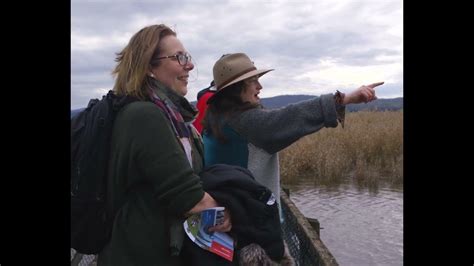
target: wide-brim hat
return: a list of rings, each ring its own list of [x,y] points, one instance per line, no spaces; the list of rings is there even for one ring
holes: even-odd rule
[[[232,54],[227,54],[223,56],[214,64],[213,71],[213,76],[217,93],[210,98],[212,98],[225,88],[229,87],[229,86],[238,82],[254,76],[261,76],[275,69],[257,69],[254,64],[246,54],[242,53],[236,53]]]

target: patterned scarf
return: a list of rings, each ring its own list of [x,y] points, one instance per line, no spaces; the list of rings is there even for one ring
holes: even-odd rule
[[[168,98],[164,97],[159,97],[156,92],[150,89],[150,99],[165,113],[170,121],[174,131],[176,135],[180,138],[187,138],[191,137],[190,130],[186,124],[181,114],[177,108]]]
[[[155,90],[149,87],[149,95],[152,102],[156,105],[165,113],[167,117],[170,121],[175,134],[180,143],[182,148],[184,151],[191,166],[193,168],[192,151],[192,147],[191,142],[200,137],[201,136],[196,136],[198,130],[191,130],[192,123],[186,123],[183,118],[179,110],[176,106],[161,90],[159,87]]]

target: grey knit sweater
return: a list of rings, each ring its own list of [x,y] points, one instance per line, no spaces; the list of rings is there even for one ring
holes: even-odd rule
[[[324,127],[336,127],[338,126],[334,97],[334,94],[326,94],[319,97],[289,105],[285,107],[277,109],[272,109],[256,108],[248,110],[235,117],[229,121],[229,125],[240,135],[247,139],[248,143],[248,168],[259,182],[272,190],[278,200],[280,206],[280,182],[279,161],[278,152],[287,147],[302,137],[315,132]]]

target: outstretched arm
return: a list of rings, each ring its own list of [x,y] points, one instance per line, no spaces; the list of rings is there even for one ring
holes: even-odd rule
[[[317,131],[324,127],[336,127],[338,124],[336,114],[334,94],[325,94],[318,97],[288,105],[282,108],[276,109],[266,109],[256,108],[245,111],[238,116],[229,121],[229,125],[239,134],[248,140],[249,142],[271,154],[278,152],[304,136]]]
[[[290,145],[302,137],[317,131],[324,127],[337,127],[337,120],[343,123],[344,115],[345,105],[355,103],[368,102],[376,99],[374,87],[384,84],[384,82],[379,82],[364,86],[346,94],[337,105],[333,94],[327,94],[308,100],[293,104],[277,109],[261,109],[257,108],[248,110],[244,112],[236,118],[229,121],[231,127],[253,144],[271,154],[279,151]]]

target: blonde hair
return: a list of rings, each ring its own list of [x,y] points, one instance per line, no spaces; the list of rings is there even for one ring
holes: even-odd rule
[[[160,52],[160,41],[166,36],[172,35],[176,36],[175,32],[167,26],[163,24],[148,26],[135,33],[125,48],[121,52],[116,54],[117,56],[115,61],[118,62],[112,73],[115,77],[114,92],[118,95],[127,95],[135,97],[139,99],[144,100],[148,98],[148,94],[146,90],[149,86],[150,79],[148,75],[151,65],[150,63],[152,59],[159,56]]]

